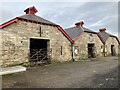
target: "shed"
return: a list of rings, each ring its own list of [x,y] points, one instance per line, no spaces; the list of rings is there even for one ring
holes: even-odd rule
[[[98,30],[100,31],[98,32],[104,43],[103,48],[102,52],[103,50],[103,55],[106,56],[115,56],[119,54],[120,47],[120,43],[118,38],[116,37],[118,36],[115,36],[107,32],[106,33],[106,28],[102,28]]]
[[[93,31],[89,29],[82,25],[84,25],[84,22],[82,21],[74,24],[76,25],[73,27],[72,27],[65,29],[65,30],[70,37],[74,40],[73,49],[74,53],[73,54],[75,60],[79,60],[83,59],[94,58],[98,56],[102,56],[101,49],[102,44],[103,46],[103,41],[102,43],[101,38],[98,34],[98,33]]]
[[[7,66],[15,65],[23,63],[32,62],[37,63],[41,63],[53,61],[61,61],[59,62],[65,61],[69,61],[72,59],[71,54],[71,43],[73,43],[73,41],[69,36],[62,28],[61,26],[54,23],[50,21],[39,16],[35,15],[38,11],[34,6],[26,9],[24,11],[26,14],[15,18],[7,22],[3,23],[0,27],[1,41],[0,45],[2,49],[1,48],[0,55],[1,59],[0,60],[0,66],[6,67]]]

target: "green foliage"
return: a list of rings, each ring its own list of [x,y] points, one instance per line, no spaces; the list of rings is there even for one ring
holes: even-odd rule
[[[80,60],[88,60],[88,56],[84,54],[82,54]]]

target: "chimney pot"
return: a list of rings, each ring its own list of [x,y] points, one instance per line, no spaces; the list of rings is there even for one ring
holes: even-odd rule
[[[98,30],[101,32],[105,32],[106,30],[106,28],[103,28]]]
[[[76,27],[80,27],[81,26],[82,27],[84,23],[82,20],[81,22],[79,22],[75,23]]]
[[[26,12],[26,14],[34,14],[38,12],[36,8],[33,6],[34,7],[30,7],[23,11]]]

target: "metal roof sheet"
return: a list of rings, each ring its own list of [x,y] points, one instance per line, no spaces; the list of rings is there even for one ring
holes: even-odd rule
[[[66,33],[74,40],[78,37],[79,37],[79,35],[83,32],[87,32],[85,31],[90,32],[92,32],[90,33],[95,32],[87,28],[83,27],[75,27],[77,26],[65,29]]]
[[[51,24],[56,25],[56,24],[43,18],[33,14],[28,14],[18,17],[21,18],[29,20],[35,21],[43,23]]]

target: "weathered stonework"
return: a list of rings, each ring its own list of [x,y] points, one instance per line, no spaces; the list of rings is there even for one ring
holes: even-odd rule
[[[0,29],[0,67],[2,64],[2,31]]]
[[[111,45],[114,45],[115,52],[115,56],[116,55],[120,54],[119,52],[120,48],[120,46],[116,38],[112,37],[109,37],[107,40],[105,45],[106,49],[106,56],[111,56]]]
[[[39,24],[30,22],[27,22],[19,20],[19,21],[8,26],[2,29],[0,33],[2,33],[1,37],[2,35],[2,43],[1,42],[0,45],[2,44],[2,59],[0,60],[4,63],[0,66],[6,66],[11,65],[18,64],[26,62],[29,62],[29,55],[30,51],[29,50],[30,42],[30,38],[34,38],[33,37],[37,38],[49,38],[50,40],[50,47],[51,51],[50,54],[51,60],[64,61],[70,61],[72,59],[71,54],[71,45],[70,41],[66,38],[58,28],[54,26],[44,25]],[[40,36],[39,30],[40,26],[42,31],[41,37]],[[61,56],[61,45],[62,47],[62,52],[63,52]]]
[[[98,38],[97,34],[89,33],[85,32],[83,33],[82,33],[78,40],[75,42],[74,46],[78,46],[78,53],[79,54],[75,55],[76,60],[87,59],[88,57],[88,44],[94,44],[95,45],[95,49],[94,52],[96,57],[98,57],[102,56],[101,49],[101,47],[103,44],[99,37]]]

